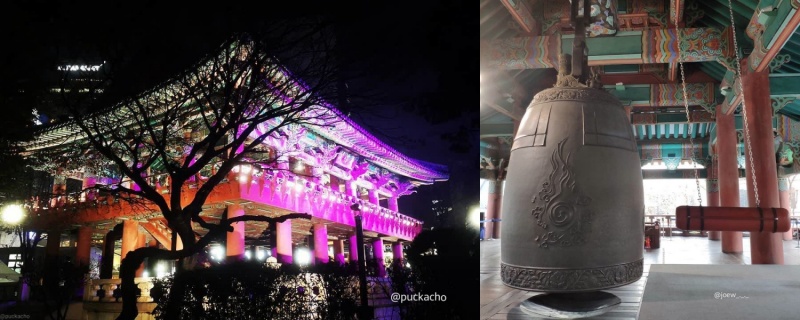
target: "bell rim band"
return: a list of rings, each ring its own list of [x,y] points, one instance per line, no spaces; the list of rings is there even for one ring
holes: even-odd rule
[[[501,261],[501,279],[505,286],[527,291],[559,293],[584,292],[602,290],[619,287],[633,283],[641,279],[643,272],[643,258],[636,261],[612,265],[589,268],[547,268],[519,266],[505,263]],[[592,284],[611,280],[613,283],[605,285],[566,287],[566,288],[553,285],[542,284],[545,282],[533,282],[525,280],[536,278],[534,277],[512,277],[508,274],[512,271],[516,271],[519,274],[525,272],[531,273],[531,275],[544,272],[554,272],[558,271],[572,273],[566,276],[573,280],[574,272],[581,272],[585,275],[592,277],[594,281],[582,281],[583,285],[587,283]],[[616,281],[613,272],[609,280],[607,276],[609,272],[619,271],[620,270],[626,271],[622,280]],[[598,274],[604,276],[603,279],[599,279]],[[575,280],[573,284],[578,283]]]

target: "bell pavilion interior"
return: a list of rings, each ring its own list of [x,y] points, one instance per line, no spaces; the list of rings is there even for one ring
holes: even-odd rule
[[[797,234],[796,191],[791,184],[800,167],[797,158],[800,146],[800,0],[590,0],[586,1],[480,0],[480,124],[481,241],[480,319],[528,319],[554,317],[593,317],[605,319],[796,319],[794,300],[800,292],[800,242]],[[648,199],[655,190],[641,187],[654,181],[686,181],[687,202],[661,213],[646,209]],[[598,291],[617,297],[588,307],[586,301],[599,299]]]

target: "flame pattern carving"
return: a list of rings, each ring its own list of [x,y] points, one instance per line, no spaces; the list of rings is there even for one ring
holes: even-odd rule
[[[564,146],[568,138],[559,142],[550,160],[553,169],[548,178],[542,185],[541,189],[533,198],[532,203],[537,206],[531,211],[536,220],[539,231],[534,239],[541,247],[547,247],[554,246],[565,247],[581,245],[586,242],[586,236],[591,227],[592,212],[588,207],[592,199],[586,196],[577,188],[574,176],[569,166],[570,152],[564,157]]]

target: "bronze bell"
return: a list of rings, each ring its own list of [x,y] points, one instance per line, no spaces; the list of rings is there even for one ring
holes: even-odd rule
[[[502,206],[504,218],[501,235],[501,280],[508,286],[526,290],[550,292],[578,292],[593,291],[625,285],[636,281],[643,275],[643,239],[644,205],[642,176],[637,148],[628,116],[618,99],[598,87],[597,77],[589,77],[582,83],[562,67],[556,87],[545,90],[536,95],[526,111],[512,146]],[[562,64],[570,58],[566,55],[562,60]]]

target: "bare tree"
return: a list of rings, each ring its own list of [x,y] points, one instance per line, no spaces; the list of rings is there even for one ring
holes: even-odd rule
[[[326,27],[318,21],[293,21],[289,23],[272,23],[259,33],[238,35],[222,45],[219,50],[178,76],[144,93],[127,99],[109,108],[93,110],[95,87],[76,99],[74,90],[62,90],[74,118],[66,125],[73,133],[57,141],[41,142],[36,152],[54,169],[112,171],[123,177],[105,189],[126,201],[143,201],[143,207],[160,213],[182,240],[183,250],[174,251],[152,248],[140,248],[127,254],[121,266],[123,309],[118,319],[134,319],[137,315],[136,302],[137,288],[134,283],[135,271],[145,258],[168,259],[183,259],[198,252],[213,240],[232,230],[230,226],[234,222],[258,220],[273,223],[293,218],[310,218],[305,214],[292,214],[275,218],[247,215],[210,223],[199,214],[212,191],[236,166],[249,165],[262,172],[281,170],[280,163],[299,147],[294,140],[284,148],[269,147],[264,143],[269,139],[297,136],[303,126],[333,126],[342,115],[327,106],[327,101],[336,101],[337,64],[331,52],[335,44]],[[205,236],[196,239],[192,224],[208,230]],[[187,193],[189,182],[197,186],[196,192]],[[184,206],[181,201],[188,196],[192,198]],[[168,189],[168,198],[161,194]]]

